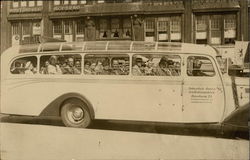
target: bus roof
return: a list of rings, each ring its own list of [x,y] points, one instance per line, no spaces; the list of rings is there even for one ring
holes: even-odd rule
[[[19,53],[28,53],[35,52],[39,53],[55,51],[56,52],[61,52],[65,51],[69,52],[100,51],[119,51],[140,52],[156,52],[173,51],[177,52],[198,53],[203,53],[205,52],[209,54],[212,52],[216,53],[216,52],[211,46],[205,45],[200,45],[188,43],[165,42],[154,42],[134,41],[90,41],[86,42],[60,42],[62,43],[54,42],[46,43],[20,46],[19,51]]]

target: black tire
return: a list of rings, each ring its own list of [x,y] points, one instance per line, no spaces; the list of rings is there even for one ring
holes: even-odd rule
[[[82,128],[87,128],[91,123],[91,116],[88,108],[81,100],[77,99],[69,99],[71,100],[67,100],[63,105],[61,109],[61,118],[65,126],[69,127]]]

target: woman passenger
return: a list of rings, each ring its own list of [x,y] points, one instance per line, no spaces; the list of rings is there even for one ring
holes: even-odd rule
[[[89,75],[91,75],[92,71],[91,73],[91,67],[90,69],[91,63],[89,61],[85,61],[84,70],[84,74]]]
[[[48,74],[62,74],[61,68],[60,67],[57,63],[57,57],[55,56],[51,56],[49,59],[49,64],[47,68],[48,72]]]
[[[34,68],[32,63],[29,61],[25,64],[25,69],[24,73],[27,74],[34,74],[36,72]]]

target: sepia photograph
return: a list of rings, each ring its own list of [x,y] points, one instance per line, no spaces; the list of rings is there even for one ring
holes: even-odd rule
[[[216,160],[250,160],[249,138],[250,124],[250,0],[1,0],[0,37],[0,160]]]

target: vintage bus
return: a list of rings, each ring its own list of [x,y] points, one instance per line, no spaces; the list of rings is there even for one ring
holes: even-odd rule
[[[232,78],[223,74],[217,61],[218,55],[215,49],[207,45],[199,45],[183,43],[116,41],[93,41],[89,42],[75,42],[47,43],[12,47],[1,55],[1,114],[37,116],[59,116],[65,125],[71,127],[88,127],[94,119],[122,120],[160,122],[188,124],[219,124],[229,123],[240,126],[246,126],[249,107],[249,79],[234,80],[232,84]],[[235,85],[235,81],[240,81],[240,86]]]

